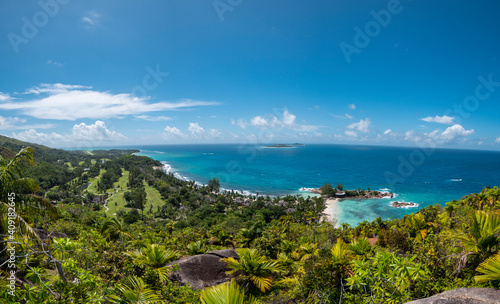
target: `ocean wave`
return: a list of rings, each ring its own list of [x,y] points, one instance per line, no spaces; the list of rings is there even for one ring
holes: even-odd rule
[[[307,192],[311,192],[317,188],[312,188],[302,187],[298,189],[300,190],[298,191]]]
[[[171,173],[177,178],[181,180],[188,181],[190,181],[190,179],[176,172],[170,164],[164,161],[161,161],[162,165],[162,169],[168,174],[172,174]],[[204,185],[195,181],[195,183],[201,186]]]
[[[393,193],[393,194],[392,198],[390,195],[385,195],[387,196],[382,197],[382,199],[393,199],[399,196],[398,195],[397,193]],[[383,193],[385,193],[389,194],[389,192],[384,192],[380,191]]]
[[[231,189],[223,188],[221,186],[221,192],[226,191],[230,192],[233,191],[244,195],[245,196],[257,196],[257,193],[246,190]]]
[[[456,182],[460,182],[463,180],[461,179],[450,179],[448,181]]]
[[[170,174],[173,170],[171,165],[164,161],[160,162],[162,163],[163,170],[168,174]]]
[[[391,191],[391,189],[387,188],[382,188],[378,190],[381,192]]]

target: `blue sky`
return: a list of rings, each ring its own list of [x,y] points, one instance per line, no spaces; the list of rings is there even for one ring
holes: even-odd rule
[[[279,143],[286,142],[393,145],[408,146],[430,144],[440,147],[500,150],[500,42],[498,38],[500,2],[494,1],[426,1],[422,0],[358,1],[230,0],[100,1],[52,0],[30,1],[5,0],[0,3],[0,134],[55,147],[85,148],[141,144],[212,143]]]

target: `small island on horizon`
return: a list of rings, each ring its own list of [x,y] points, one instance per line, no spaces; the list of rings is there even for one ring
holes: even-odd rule
[[[299,143],[295,143],[293,144],[277,144],[265,146],[267,148],[292,148],[302,146],[306,146],[303,144]]]

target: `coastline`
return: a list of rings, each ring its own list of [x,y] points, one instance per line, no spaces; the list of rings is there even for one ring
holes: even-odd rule
[[[401,151],[394,148],[381,148],[373,153],[347,146],[330,146],[312,145],[299,149],[286,157],[279,153],[272,153],[276,148],[261,149],[262,145],[250,150],[238,150],[238,145],[188,146],[166,146],[141,147],[138,154],[162,161],[173,168],[165,168],[175,175],[183,175],[191,180],[206,181],[220,173],[231,176],[230,183],[224,184],[223,190],[234,190],[245,194],[279,196],[287,195],[316,196],[321,195],[310,190],[326,181],[339,179],[335,175],[339,168],[344,172],[357,172],[362,169],[366,176],[365,179],[358,179],[355,174],[345,174],[342,180],[348,190],[357,186],[361,188],[369,187],[383,193],[385,197],[368,199],[364,197],[349,197],[343,198],[325,211],[331,219],[333,210],[338,209],[336,220],[354,225],[365,220],[369,221],[379,217],[383,219],[398,218],[427,206],[453,200],[460,196],[479,191],[475,185],[490,181],[493,177],[483,178],[482,170],[474,169],[473,174],[467,179],[463,178],[459,172],[442,172],[435,176],[424,175],[417,183],[403,183],[394,188],[388,186],[378,173],[398,166],[394,163]],[[438,160],[447,161],[456,157],[463,160],[463,156],[446,151],[437,154]],[[396,200],[400,202],[414,202],[419,205],[396,208],[391,205]],[[357,158],[370,163],[373,167],[364,167],[362,162],[351,161]],[[217,154],[215,156],[204,156],[208,152]],[[387,192],[394,192],[394,197],[387,196]],[[422,170],[426,169],[431,164],[425,164]],[[489,159],[487,155],[481,158]],[[472,159],[472,164],[477,163]],[[235,164],[240,165],[231,168]],[[282,175],[283,170],[287,173]],[[269,153],[260,150],[270,151]]]
[[[339,218],[340,212],[340,207],[338,204],[341,200],[337,198],[326,198],[325,201],[326,208],[323,212],[324,218],[323,216],[323,220],[324,220],[334,223],[335,227],[338,227],[340,224]]]

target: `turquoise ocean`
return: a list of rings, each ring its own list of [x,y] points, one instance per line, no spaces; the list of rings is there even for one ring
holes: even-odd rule
[[[337,221],[355,225],[365,220],[370,221],[380,216],[384,219],[401,217],[424,207],[438,203],[443,205],[447,202],[475,192],[479,192],[486,186],[500,186],[500,152],[492,151],[461,150],[341,145],[308,145],[289,148],[270,148],[258,145],[219,144],[221,145],[172,145],[133,147],[142,150],[138,154],[150,157],[165,164],[165,168],[179,177],[205,184],[210,178],[219,177],[222,188],[236,190],[248,194],[279,196],[290,194],[308,196],[313,194],[299,189],[304,188],[318,188],[329,181],[334,186],[338,183],[344,184],[344,189],[367,189],[385,191],[391,191],[397,195],[394,199],[343,200],[337,203]],[[395,208],[390,205],[393,200],[418,203],[418,207],[410,208]]]

